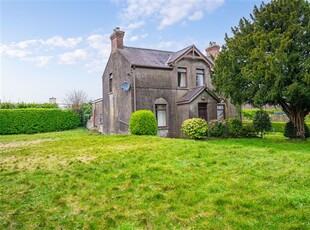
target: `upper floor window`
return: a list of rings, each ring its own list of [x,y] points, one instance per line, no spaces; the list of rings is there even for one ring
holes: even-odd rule
[[[178,87],[186,87],[186,76],[187,72],[186,68],[178,68]]]
[[[202,69],[197,69],[196,72],[196,86],[203,86],[204,84],[204,70]]]
[[[112,93],[112,87],[113,79],[113,75],[111,72],[109,75],[109,93]]]

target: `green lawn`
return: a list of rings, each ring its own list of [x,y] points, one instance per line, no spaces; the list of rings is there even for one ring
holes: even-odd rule
[[[310,229],[310,141],[290,141],[283,138],[281,134],[268,136],[264,139],[217,139],[201,141],[132,136],[107,136],[91,134],[87,131],[79,129],[74,131],[29,135],[0,136],[0,229],[105,229],[109,228],[122,229],[244,229]]]

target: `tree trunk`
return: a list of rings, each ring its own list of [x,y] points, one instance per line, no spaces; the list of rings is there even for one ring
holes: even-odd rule
[[[290,120],[293,124],[296,129],[296,134],[297,138],[301,138],[304,139],[305,137],[305,116],[307,115],[307,111],[305,112],[304,110],[295,108],[290,106],[285,103],[280,103],[284,111]]]
[[[304,139],[305,137],[305,117],[302,112],[292,113],[290,119],[290,120],[294,125],[296,129],[296,137]]]

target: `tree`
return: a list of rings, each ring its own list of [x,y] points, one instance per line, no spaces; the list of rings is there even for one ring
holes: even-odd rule
[[[275,105],[280,105],[284,111],[296,128],[296,137],[305,138],[304,118],[310,111],[310,19],[310,5],[308,1],[304,0],[275,0],[268,4],[262,3],[260,7],[255,6],[250,20],[242,18],[237,26],[232,29],[233,37],[228,37],[226,33],[225,42],[227,43],[222,47],[222,51],[217,58],[212,76],[212,80],[215,87],[225,95],[231,98],[233,103],[240,105],[244,103],[248,103],[258,107],[266,104]]]
[[[73,110],[79,115],[80,119],[80,123],[81,125],[85,125],[87,121],[86,120],[87,115],[85,114],[84,113],[84,112],[88,113],[90,105],[86,105],[89,104],[89,100],[87,95],[84,91],[80,90],[74,90],[66,94],[66,98],[65,96],[64,101],[67,105],[67,106]]]
[[[263,137],[263,136],[266,131],[270,131],[272,127],[269,115],[267,112],[261,109],[256,112],[253,119],[253,126],[256,132],[260,132],[261,136],[262,139]]]

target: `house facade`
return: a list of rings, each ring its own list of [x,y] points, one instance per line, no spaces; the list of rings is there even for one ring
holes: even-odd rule
[[[150,110],[154,112],[158,122],[158,135],[168,137],[178,137],[182,136],[181,125],[184,120],[194,117],[201,117],[208,121],[215,119],[221,119],[235,116],[235,108],[230,103],[211,92],[213,88],[210,77],[210,72],[213,65],[211,58],[206,56],[193,45],[176,52],[129,47],[124,46],[123,41],[125,33],[118,28],[116,28],[111,36],[111,53],[102,77],[103,90],[102,99],[102,125],[99,131],[105,134],[110,134],[129,133],[129,120],[132,113],[138,110]],[[214,47],[210,47],[210,51],[214,50]],[[216,48],[214,54],[220,50]]]

